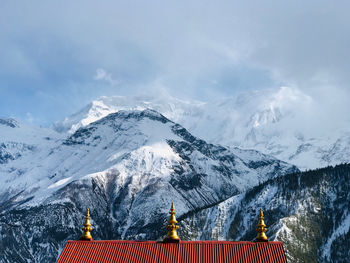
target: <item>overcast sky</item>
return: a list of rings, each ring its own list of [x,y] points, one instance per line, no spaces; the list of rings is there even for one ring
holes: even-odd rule
[[[333,104],[344,105],[350,80],[350,1],[297,0],[291,1],[207,1],[203,0],[193,1],[130,1],[90,1],[86,0],[64,1],[32,1],[0,0],[0,116],[10,116],[39,124],[46,125],[73,113],[95,98],[104,95],[129,95],[157,93],[164,90],[173,96],[203,100],[230,96],[250,90],[286,86],[297,87],[311,96],[329,99],[332,93]]]

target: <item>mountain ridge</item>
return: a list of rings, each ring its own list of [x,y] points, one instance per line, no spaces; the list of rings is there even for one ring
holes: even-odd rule
[[[294,88],[283,87],[279,89],[272,89],[241,94],[235,98],[226,98],[212,102],[187,101],[174,98],[170,96],[157,97],[147,96],[124,97],[120,96],[102,97],[94,101],[77,114],[53,125],[54,130],[73,133],[77,128],[82,127],[111,113],[123,110],[136,110],[153,109],[183,126],[196,136],[202,138],[211,143],[223,145],[227,147],[237,147],[245,149],[254,149],[295,165],[303,170],[338,164],[347,161],[347,157],[350,153],[350,136],[349,123],[345,122],[341,125],[331,125],[325,126],[318,118],[324,116],[322,106],[309,96]]]
[[[166,229],[158,227],[164,224],[170,203],[176,199],[177,214],[181,215],[222,201],[270,178],[296,171],[296,167],[255,151],[228,148],[208,143],[194,136],[184,128],[152,110],[142,111],[119,111],[79,129],[75,133],[56,140],[51,149],[39,150],[30,156],[24,156],[3,165],[1,178],[2,182],[0,192],[0,235],[5,253],[1,260],[5,262],[17,261],[46,262],[55,262],[67,239],[76,239],[80,232],[82,212],[89,207],[93,216],[95,229],[94,237],[105,239],[160,239]],[[22,172],[16,176],[6,172],[11,167],[21,167]],[[13,246],[21,249],[12,250]]]

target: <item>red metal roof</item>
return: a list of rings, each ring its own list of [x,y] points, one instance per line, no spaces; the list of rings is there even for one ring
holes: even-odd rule
[[[137,242],[139,241],[68,241],[58,260],[58,263],[77,263],[82,262],[86,263],[109,262],[147,263],[150,262],[155,263],[159,262],[174,263],[206,263],[213,262],[224,263],[233,262],[237,263],[241,262],[250,263],[287,263],[282,244],[282,242],[241,242],[219,241],[180,241],[180,243],[166,243],[151,241]]]

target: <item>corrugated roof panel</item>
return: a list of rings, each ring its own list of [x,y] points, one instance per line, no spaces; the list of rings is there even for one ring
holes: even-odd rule
[[[82,262],[87,263],[103,262],[138,263],[160,263],[164,262],[169,263],[207,263],[211,262],[220,263],[239,262],[252,263],[286,263],[286,259],[282,244],[281,242],[240,242],[218,241],[182,241],[179,243],[166,243],[150,241],[143,242],[131,241],[68,241],[59,258],[58,263],[78,263]]]

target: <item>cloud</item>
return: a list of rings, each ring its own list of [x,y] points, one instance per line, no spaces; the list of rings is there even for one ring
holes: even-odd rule
[[[101,68],[98,68],[94,77],[93,76],[94,80],[103,80],[107,82],[112,86],[116,85],[118,82],[112,78],[112,74],[108,72]]]
[[[29,123],[34,123],[35,121],[35,119],[30,112],[27,112],[26,115],[26,119],[25,120]]]
[[[284,85],[297,87],[312,96],[327,97],[333,93],[347,93],[350,76],[347,71],[350,66],[350,18],[347,11],[350,7],[350,2],[342,0],[335,2],[322,0],[300,1],[279,1],[275,0],[255,1],[220,1],[198,0],[161,3],[155,0],[145,1],[95,1],[87,0],[48,2],[33,1],[29,3],[17,0],[0,2],[0,57],[5,59],[0,60],[0,89],[17,89],[19,96],[33,90],[32,96],[37,99],[36,90],[47,95],[52,105],[61,105],[56,98],[63,98],[84,94],[86,100],[77,99],[74,103],[83,103],[100,95],[132,95],[141,91],[145,93],[157,91],[159,86],[176,96],[207,100],[221,96],[232,96],[243,91]],[[35,110],[29,109],[22,112],[30,111],[35,115],[46,111],[32,99]],[[24,96],[26,103],[30,108],[30,97]],[[0,105],[6,105],[5,100],[0,98]],[[97,72],[92,79],[91,72]],[[6,109],[0,107],[0,113]]]

